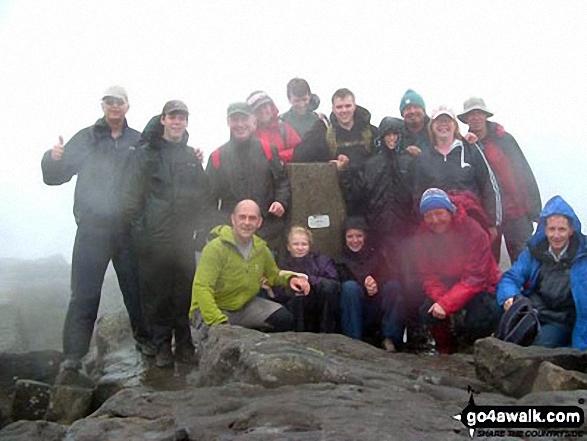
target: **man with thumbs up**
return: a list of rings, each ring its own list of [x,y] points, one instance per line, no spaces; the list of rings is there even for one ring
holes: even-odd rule
[[[64,145],[61,135],[57,144],[43,155],[42,164],[43,180],[48,185],[61,185],[77,175],[73,212],[78,227],[72,255],[71,297],[65,321],[63,334],[64,370],[78,371],[81,367],[81,359],[88,351],[95,321],[97,317],[102,285],[108,264],[112,260],[130,319],[133,334],[137,342],[137,348],[146,355],[154,355],[154,348],[150,340],[150,334],[142,317],[138,285],[137,264],[131,248],[129,226],[123,222],[120,203],[123,172],[129,153],[139,141],[140,133],[128,126],[125,116],[129,108],[128,96],[124,88],[112,85],[103,93],[101,104],[104,115],[93,125],[78,132]]]

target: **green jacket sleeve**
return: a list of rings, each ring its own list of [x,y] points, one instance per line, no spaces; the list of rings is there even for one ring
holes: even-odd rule
[[[194,310],[199,308],[205,323],[210,326],[227,322],[229,318],[218,308],[214,295],[214,290],[217,283],[222,265],[220,252],[214,246],[211,242],[203,250],[195,275],[192,292],[192,301],[190,311],[191,316]]]

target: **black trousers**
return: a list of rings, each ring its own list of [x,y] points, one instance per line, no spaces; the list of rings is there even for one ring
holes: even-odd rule
[[[130,320],[133,334],[136,339],[151,339],[150,330],[143,316],[139,292],[138,269],[138,262],[131,245],[130,230],[117,227],[79,225],[77,231],[73,249],[71,281],[71,295],[63,331],[63,351],[66,357],[82,358],[88,351],[95,323],[97,317],[105,273],[110,261],[112,261]]]
[[[174,335],[176,348],[185,349],[193,348],[188,316],[191,303],[191,294],[196,265],[195,260],[195,251],[193,240],[189,238],[182,242],[176,238],[171,241],[151,241],[143,247],[140,256],[140,282],[143,310],[148,321],[151,325],[153,333],[153,340],[158,350],[164,345],[170,345]]]

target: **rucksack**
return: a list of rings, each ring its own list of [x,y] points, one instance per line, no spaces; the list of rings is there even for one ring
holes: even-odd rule
[[[526,296],[519,295],[515,297],[511,306],[503,315],[499,324],[495,337],[503,341],[517,344],[521,346],[530,346],[540,331],[540,324],[537,310]]]

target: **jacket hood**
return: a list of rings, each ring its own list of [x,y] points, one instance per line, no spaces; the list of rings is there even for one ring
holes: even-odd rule
[[[231,226],[227,225],[220,225],[213,228],[210,232],[213,237],[218,237],[221,241],[225,242],[230,243],[236,247],[236,240]],[[253,239],[253,246],[257,247],[263,244],[264,240],[254,234]]]
[[[585,246],[585,237],[581,232],[581,223],[578,217],[572,208],[562,197],[557,195],[551,198],[545,205],[541,212],[537,228],[535,233],[529,240],[528,244],[532,247],[536,246],[541,242],[546,239],[545,231],[547,218],[553,215],[563,215],[571,219],[574,230],[574,234],[577,234],[580,242],[580,247]]]
[[[395,149],[399,149],[402,139],[402,133],[404,125],[403,120],[393,117],[384,117],[381,122],[379,126],[377,136],[375,140],[376,148],[383,149],[386,147],[383,139],[387,134],[392,133],[397,133],[399,136],[396,145]]]
[[[366,125],[370,124],[371,116],[370,112],[366,109],[358,105],[357,105],[353,116],[354,120],[354,124],[362,128]],[[332,124],[337,127],[341,127],[334,113],[332,112],[330,115],[330,120]]]
[[[319,108],[320,103],[320,99],[316,94],[312,94],[310,100],[309,107],[309,111],[314,111]]]
[[[160,121],[161,117],[161,114],[152,117],[144,128],[140,138],[139,143],[140,144],[148,143],[152,145],[158,145],[158,142],[163,139],[164,128]],[[187,130],[182,139],[182,143],[187,144],[189,137]]]

